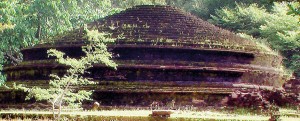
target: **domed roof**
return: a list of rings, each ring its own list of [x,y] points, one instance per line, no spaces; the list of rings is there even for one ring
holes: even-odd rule
[[[90,78],[99,83],[96,85],[87,85],[82,88],[89,90],[95,90],[96,94],[93,99],[101,102],[105,105],[124,105],[132,104],[140,107],[142,105],[150,105],[152,101],[161,101],[168,100],[173,98],[182,105],[188,104],[195,96],[208,97],[209,100],[222,99],[213,97],[227,95],[237,89],[256,89],[258,84],[261,88],[266,88],[281,87],[284,81],[281,67],[282,57],[261,48],[255,43],[250,40],[244,39],[226,30],[217,27],[192,15],[173,7],[167,6],[138,6],[87,24],[88,30],[93,30],[97,29],[101,32],[109,32],[114,37],[118,38],[115,44],[108,45],[108,49],[114,54],[113,59],[118,65],[117,70],[113,70],[100,63],[93,64],[93,65],[84,76]],[[47,81],[51,78],[48,76],[52,73],[63,75],[68,67],[64,65],[56,63],[54,58],[47,57],[47,49],[52,48],[65,52],[68,57],[77,58],[85,55],[81,47],[86,42],[84,29],[80,28],[52,39],[53,42],[45,43],[33,47],[22,49],[23,60],[20,64],[12,66],[8,66],[3,69],[6,74],[7,83],[14,84],[16,81],[29,86],[47,86]]]
[[[140,44],[161,45],[184,46],[202,47],[228,49],[230,50],[235,49],[242,50],[246,49],[251,51],[257,45],[253,42],[242,38],[229,31],[222,29],[177,8],[169,6],[164,6],[144,5],[134,7],[113,15],[98,20],[88,24],[88,29],[98,29],[99,31],[112,33],[114,37],[118,37],[122,36],[123,38],[117,40],[117,44]],[[68,45],[71,43],[76,44],[85,42],[83,28],[81,28],[70,32],[53,40],[56,45],[61,45],[65,44]],[[210,46],[203,46],[208,45]]]

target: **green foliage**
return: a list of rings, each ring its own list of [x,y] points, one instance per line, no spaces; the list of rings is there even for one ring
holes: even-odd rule
[[[6,79],[6,78],[0,71],[0,87],[3,85]],[[1,68],[2,68],[2,67],[1,66]]]
[[[209,19],[211,14],[214,14],[215,10],[218,9],[219,9],[225,6],[230,7],[234,6],[236,4],[234,4],[236,0],[225,0],[227,1],[221,0],[190,0],[193,2],[185,3],[190,5],[184,5],[184,8],[189,11],[196,15],[205,20]]]
[[[272,54],[279,55],[279,53],[275,51],[271,48],[270,47],[269,43],[267,43],[267,40],[263,38],[254,38],[253,36],[245,34],[246,33],[238,33],[236,34],[243,38],[250,40],[256,43],[257,47],[258,48],[265,51],[270,53]]]
[[[211,14],[214,14],[215,10],[224,7],[233,7],[235,6],[235,2],[240,3],[245,3],[243,4],[248,5],[251,3],[257,3],[261,5],[269,5],[269,0],[259,0],[261,1],[253,0],[242,0],[244,1],[236,0],[225,0],[227,1],[221,0],[112,0],[113,5],[115,6],[123,9],[132,7],[138,5],[168,5],[177,7],[189,12],[190,12],[197,16],[201,17],[201,18],[206,20],[209,19]]]
[[[299,17],[300,13],[300,2],[299,4],[300,1],[298,0],[271,0],[274,1],[278,1],[282,2],[283,1],[290,2],[292,3],[288,3],[289,10],[288,14],[290,15],[294,15]]]
[[[61,102],[62,102],[66,105],[72,107],[77,106],[85,99],[90,99],[89,96],[92,92],[88,91],[80,91],[76,92],[76,88],[77,89],[82,85],[92,84],[93,83],[89,81],[81,76],[84,72],[84,70],[90,66],[91,65],[86,65],[87,61],[85,63],[83,59],[76,59],[70,58],[68,57],[64,58],[65,54],[62,52],[53,49],[49,49],[48,52],[49,56],[53,56],[58,58],[57,59],[58,63],[66,65],[70,67],[67,71],[67,73],[62,77],[57,76],[56,74],[52,74],[51,77],[53,78],[49,83],[49,88],[45,89],[38,87],[34,87],[29,90],[26,90],[29,92],[26,98],[27,99],[34,98],[38,101],[42,100],[46,100],[52,103],[57,105]],[[72,88],[69,87],[72,86]]]
[[[112,58],[112,54],[108,52],[107,48],[106,43],[111,43],[115,41],[115,39],[106,37],[111,35],[107,34],[108,33],[100,33],[96,30],[89,31],[88,29],[84,29],[87,31],[87,36],[86,36],[90,43],[87,45],[83,47],[83,51],[86,53],[86,57],[82,58],[85,62],[90,62],[90,67],[92,63],[98,63],[100,62],[105,65],[109,67],[114,67],[116,70],[116,63],[115,63],[111,60],[110,59]]]
[[[60,77],[54,73],[50,75],[53,79],[50,80],[49,84],[49,88],[34,87],[30,89],[23,85],[19,85],[14,88],[18,88],[28,92],[26,99],[34,98],[38,101],[45,100],[52,104],[53,113],[56,105],[59,109],[58,117],[59,119],[62,105],[69,107],[77,107],[81,105],[82,101],[91,99],[90,96],[92,93],[92,91],[82,90],[80,88],[81,86],[95,83],[82,76],[88,68],[91,68],[93,64],[103,64],[109,67],[116,69],[117,64],[111,60],[112,54],[108,52],[106,44],[110,43],[115,41],[115,39],[110,38],[108,34],[104,33],[100,33],[96,30],[89,30],[85,28],[86,34],[86,39],[88,40],[88,44],[82,47],[83,52],[87,55],[81,57],[80,59],[71,58],[67,56],[63,52],[53,49],[48,50],[48,55],[56,57],[59,64],[63,64],[69,68],[64,76]]]
[[[241,5],[237,4],[237,5],[234,9],[229,8],[225,8],[217,10],[216,11],[216,15],[211,15],[212,19],[209,21],[214,24],[230,30],[235,31],[239,33],[245,33],[252,36],[256,37],[260,36],[260,26],[267,23],[266,22],[269,18],[271,20],[270,15],[265,8],[260,7],[256,4],[252,4],[249,6]]]
[[[299,17],[300,13],[300,5],[299,1],[297,2],[295,3],[297,4],[288,4],[288,6],[290,10],[288,13],[288,14],[293,15],[298,15]]]
[[[113,4],[118,7],[124,9],[139,5],[164,5],[166,4],[165,0],[112,0]]]
[[[13,29],[14,27],[14,25],[8,24],[0,23],[0,32],[2,32],[7,29]]]
[[[23,5],[27,3],[19,3],[19,0],[13,0],[11,1],[1,1],[0,4],[0,15],[1,15],[0,19],[0,23],[8,25],[10,25],[10,27],[6,27],[0,31],[0,39],[1,37],[0,46],[0,58],[1,62],[0,64],[12,63],[16,63],[22,59],[20,58],[22,58],[20,54],[16,54],[19,52],[19,48],[23,45],[23,41],[32,41],[27,38],[25,34],[31,31],[29,30],[25,30],[26,26],[23,24],[21,24],[24,20],[26,11],[26,7]],[[19,25],[20,24],[20,26],[16,26]]]
[[[1,61],[3,61],[3,59],[0,59],[0,87],[3,85],[6,79],[6,78],[2,73],[1,71],[3,68],[1,63],[5,63]],[[3,54],[3,53],[0,52],[0,54]],[[1,55],[0,56],[1,58]]]
[[[2,0],[0,3],[0,24],[2,24],[0,27],[0,65],[9,64],[16,64],[22,61],[22,56],[20,52],[20,48],[29,47],[58,34],[62,34],[66,31],[71,30],[77,28],[85,23],[96,19],[101,18],[116,11],[112,8],[110,0],[45,0]]]
[[[101,18],[109,14],[111,10],[111,4],[109,0],[82,0],[78,1],[66,0],[34,0],[34,1],[30,6],[29,12],[34,13],[33,15],[36,22],[36,28],[41,30],[37,31],[37,33],[38,39],[44,39],[50,36],[63,33],[64,32],[78,27],[89,21],[96,19]]]
[[[175,6],[179,8],[181,8],[205,20],[210,19],[210,15],[211,15],[215,14],[215,10],[220,9],[224,7],[233,8],[236,6],[236,3],[242,3],[246,6],[252,3],[256,3],[260,5],[261,6],[265,6],[267,7],[271,4],[267,4],[269,3],[269,0],[242,0],[244,1],[238,0],[166,0],[167,5]]]
[[[256,4],[251,4],[250,6],[246,6],[237,4],[237,5],[234,9],[228,8],[224,8],[216,11],[216,15],[212,17],[211,22],[217,25],[237,32],[244,33],[254,36],[256,38],[262,38],[270,45],[272,49],[278,51],[285,57],[284,62],[287,68],[294,70],[297,75],[300,76],[300,69],[299,56],[300,44],[299,40],[300,38],[300,34],[299,21],[297,16],[288,15],[287,13],[290,11],[288,5],[299,4],[292,2],[288,4],[284,2],[282,3],[274,3],[272,9],[269,11],[262,7],[260,7]]]
[[[261,31],[262,37],[267,38],[267,40],[270,44],[272,48],[277,50],[281,52],[283,56],[287,57],[284,61],[285,65],[290,69],[294,70],[297,76],[300,76],[300,68],[298,68],[300,65],[298,55],[299,55],[300,45],[300,34],[299,21],[297,16],[292,16],[287,14],[289,10],[289,9],[286,4],[282,4],[276,3],[274,6],[272,13],[269,20],[266,20],[266,24],[262,25],[260,29]]]
[[[300,40],[300,31],[298,27],[298,30],[281,32],[278,32],[275,36],[279,37],[275,39],[274,38],[274,43],[276,43],[276,46],[273,47],[281,51],[282,53],[286,58],[284,61],[285,65],[290,69],[295,71],[296,76],[300,77]],[[296,25],[295,27],[297,27]],[[278,44],[280,45],[277,45]]]

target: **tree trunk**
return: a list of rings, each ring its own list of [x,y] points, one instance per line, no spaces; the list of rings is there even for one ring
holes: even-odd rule
[[[62,102],[61,100],[59,104],[58,117],[58,121],[60,121],[61,111],[61,106]]]
[[[55,103],[53,101],[52,106],[53,119],[54,121],[56,119],[55,114]]]
[[[41,25],[41,16],[39,12],[38,15],[38,23],[37,27],[38,25],[37,30],[35,34],[35,36],[39,41],[41,37],[41,30],[42,32],[41,28],[42,30]]]
[[[66,86],[62,94],[60,99],[59,100],[59,104],[58,117],[57,116],[58,120],[59,121],[60,119],[61,113],[61,109],[64,96],[69,87],[70,83],[70,81],[69,81]],[[73,76],[72,74],[71,76]]]

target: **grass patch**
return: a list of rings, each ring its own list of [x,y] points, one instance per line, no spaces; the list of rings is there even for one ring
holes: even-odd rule
[[[125,121],[140,120],[144,121],[165,120],[173,120],[177,121],[186,120],[267,120],[271,117],[268,115],[261,115],[257,114],[249,113],[249,111],[245,109],[238,109],[233,112],[227,111],[219,111],[215,110],[199,111],[177,110],[174,111],[170,118],[166,118],[152,117],[148,116],[152,113],[151,110],[113,110],[91,111],[77,111],[63,112],[62,115],[63,118],[69,120],[86,120],[91,121],[104,120]],[[0,113],[1,120],[52,120],[52,111],[24,110],[2,110]],[[286,109],[280,109],[281,115],[280,119],[285,120],[300,120],[299,114],[296,110]],[[296,114],[298,115],[285,115],[292,113]]]

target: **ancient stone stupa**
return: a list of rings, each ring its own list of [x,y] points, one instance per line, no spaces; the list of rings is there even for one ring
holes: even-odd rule
[[[118,64],[117,71],[107,68],[102,65],[96,65],[88,71],[91,73],[87,75],[100,83],[82,88],[95,90],[93,95],[93,99],[99,101],[102,105],[115,106],[129,105],[136,106],[147,106],[154,101],[158,101],[164,104],[174,100],[176,105],[186,105],[190,104],[195,100],[203,100],[209,105],[216,102],[236,89],[243,88],[255,88],[257,84],[263,87],[282,87],[281,57],[262,47],[250,40],[244,39],[226,30],[217,27],[192,15],[174,7],[166,6],[137,6],[93,22],[88,24],[88,28],[93,29],[97,29],[102,32],[111,32],[113,37],[124,36],[115,43],[109,46],[109,50],[116,55],[114,59]],[[49,79],[49,74],[54,73],[63,73],[66,67],[58,64],[54,62],[53,58],[48,58],[46,52],[48,49],[53,48],[63,51],[70,57],[78,57],[82,55],[81,47],[85,42],[83,29],[82,28],[70,32],[53,40],[53,43],[40,44],[33,47],[23,49],[24,61],[16,66],[7,66],[4,70],[7,76],[7,85],[14,82],[25,83],[30,86],[46,86]],[[19,102],[24,96],[18,96],[1,99],[2,102],[18,98]],[[6,90],[2,90],[3,94]]]

